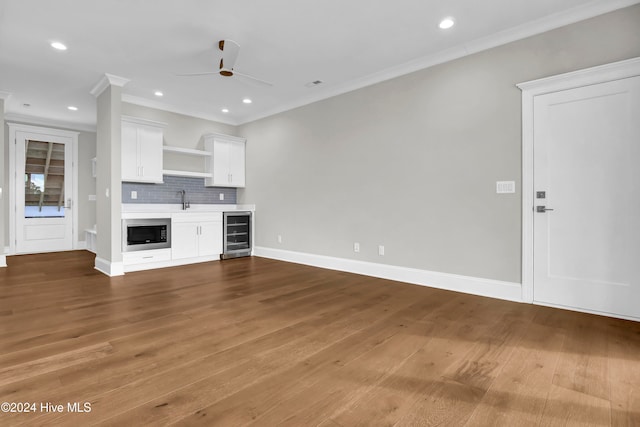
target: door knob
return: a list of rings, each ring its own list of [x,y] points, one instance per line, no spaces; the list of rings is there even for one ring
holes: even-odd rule
[[[547,211],[553,211],[554,209],[547,208],[544,206],[536,206],[536,212],[541,213],[545,213]]]

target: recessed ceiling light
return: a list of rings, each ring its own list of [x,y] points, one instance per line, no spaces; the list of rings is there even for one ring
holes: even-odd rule
[[[241,101],[246,104],[251,104],[252,102],[252,100],[248,98],[245,98]]]
[[[76,111],[78,110],[78,107],[74,106],[68,106],[67,108],[69,109],[67,110]]]
[[[445,18],[439,23],[439,28],[444,29],[448,29],[454,26],[455,23],[453,18],[449,17]]]
[[[67,46],[60,42],[52,42],[51,45],[54,49],[60,50],[62,51],[67,50]]]
[[[221,111],[224,113],[228,113],[229,111],[229,109],[225,108],[224,107]]]
[[[159,91],[156,91],[155,90],[154,95],[158,97],[162,97],[164,95],[163,92]]]

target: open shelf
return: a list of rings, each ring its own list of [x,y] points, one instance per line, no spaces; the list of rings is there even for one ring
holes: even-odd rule
[[[163,150],[166,152],[171,152],[189,155],[199,156],[203,156],[204,157],[209,156],[209,158],[212,154],[212,153],[208,151],[178,147],[170,146],[163,146]]]
[[[208,178],[212,178],[212,173],[198,172],[184,171],[176,170],[163,170],[163,175],[181,176],[185,177]]]
[[[200,157],[211,157],[211,152],[202,150],[193,149],[171,146],[163,146],[163,151],[167,152]],[[185,177],[208,178],[212,178],[212,174],[205,172],[198,172],[175,170],[163,170],[164,175],[180,176]]]

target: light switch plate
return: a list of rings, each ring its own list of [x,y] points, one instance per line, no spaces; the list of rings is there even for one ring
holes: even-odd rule
[[[496,193],[499,194],[515,193],[515,181],[497,181],[496,184]]]

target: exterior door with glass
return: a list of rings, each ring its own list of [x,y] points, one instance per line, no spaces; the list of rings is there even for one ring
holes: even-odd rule
[[[26,132],[16,132],[16,147],[15,156],[16,178],[15,193],[16,197],[15,234],[16,253],[27,253],[72,250],[73,246],[73,212],[72,208],[73,180],[73,138],[56,135],[50,135]]]

